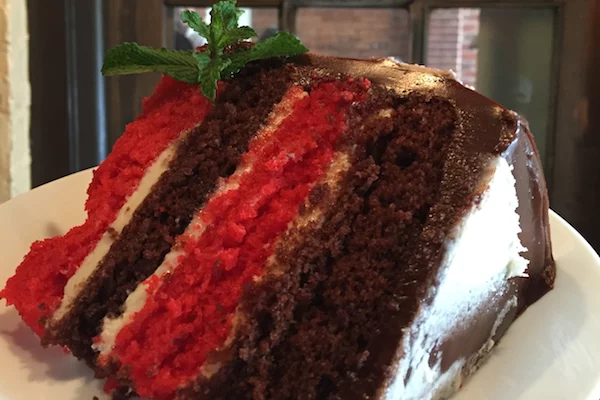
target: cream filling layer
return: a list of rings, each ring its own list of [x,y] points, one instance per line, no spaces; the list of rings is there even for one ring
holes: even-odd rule
[[[99,352],[101,357],[109,354],[113,348],[117,337],[122,328],[132,321],[135,314],[142,310],[150,293],[148,289],[149,283],[171,273],[177,268],[179,258],[185,255],[183,242],[189,240],[197,240],[211,223],[203,212],[203,208],[200,208],[182,235],[177,240],[171,251],[165,257],[161,264],[150,277],[140,284],[130,293],[122,307],[122,314],[115,318],[104,318],[101,333],[97,342],[91,346],[94,350]],[[292,87],[275,107],[270,114],[264,127],[256,134],[256,138],[267,140],[293,111],[295,104],[309,94],[298,87]],[[219,182],[214,192],[207,198],[206,203],[210,202],[229,191],[237,189],[243,176],[252,173],[255,160],[247,154],[243,156],[240,164],[232,175],[228,178]],[[154,293],[160,286],[160,282],[154,289]]]
[[[377,398],[388,400],[422,400],[444,398],[449,391],[456,390],[456,380],[467,360],[458,360],[448,371],[442,372],[441,367],[442,353],[438,355],[437,360],[430,360],[430,355],[435,348],[466,322],[472,321],[480,310],[485,310],[490,303],[507,288],[509,278],[524,275],[529,262],[520,255],[527,250],[522,245],[518,235],[521,231],[517,210],[518,202],[512,169],[504,158],[498,157],[491,166],[493,174],[479,204],[475,205],[454,230],[453,241],[447,244],[444,257],[437,279],[438,284],[431,289],[432,302],[428,305],[423,304],[413,323],[406,330],[403,342],[397,354],[399,359],[394,377],[389,384]],[[495,325],[490,333],[491,337],[510,309],[500,311]],[[513,300],[509,305],[517,306]]]
[[[332,197],[336,197],[339,192],[341,179],[351,167],[350,158],[350,153],[339,152],[335,156],[326,173],[326,177],[318,182],[321,184],[327,184],[329,188]],[[289,223],[285,233],[280,237],[288,237],[289,233],[293,231],[298,231],[310,224],[316,224],[316,228],[323,223],[323,209],[319,207],[310,207],[310,204],[304,203],[309,208],[306,213],[296,218]],[[280,276],[286,272],[274,253],[267,259],[263,276],[253,276],[253,281],[256,285],[267,278]],[[236,336],[238,323],[246,318],[238,308],[235,312],[230,333],[222,346],[214,351],[222,351],[230,347]],[[216,374],[224,363],[219,361],[215,362],[206,361],[201,368],[200,374],[206,378],[210,378],[215,372]]]
[[[107,254],[118,236],[131,220],[133,215],[142,202],[151,191],[153,187],[162,175],[168,168],[177,151],[179,145],[189,132],[187,131],[169,145],[150,166],[140,181],[138,186],[118,212],[117,216],[95,247],[84,259],[81,265],[75,273],[68,281],[64,290],[64,294],[59,307],[52,316],[52,319],[55,323],[65,316],[80,292],[85,286],[87,281]]]

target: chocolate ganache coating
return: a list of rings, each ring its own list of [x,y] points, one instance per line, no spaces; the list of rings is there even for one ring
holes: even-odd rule
[[[297,62],[344,75],[367,78],[375,85],[382,85],[401,96],[413,94],[446,98],[455,105],[460,119],[447,158],[439,203],[430,211],[430,218],[422,234],[418,252],[428,256],[415,258],[415,264],[428,263],[414,268],[428,271],[427,278],[422,280],[420,293],[425,297],[429,286],[434,285],[443,251],[443,243],[450,231],[468,211],[470,206],[485,189],[487,165],[501,154],[513,168],[519,205],[517,210],[521,227],[520,239],[527,251],[523,255],[528,261],[528,278],[512,277],[509,290],[478,318],[478,324],[464,332],[457,332],[448,342],[440,344],[439,349],[443,355],[442,370],[448,369],[456,360],[467,357],[478,351],[489,338],[498,314],[514,296],[518,305],[510,311],[492,339],[498,340],[518,315],[552,288],[556,271],[552,254],[548,213],[549,204],[546,184],[538,151],[526,120],[486,97],[464,86],[449,72],[413,65],[402,64],[386,59],[359,60],[309,55],[298,58]],[[369,360],[358,376],[346,382],[339,398],[368,398],[377,393],[392,379],[394,360],[393,352],[400,344],[402,333],[398,327],[406,325],[406,313],[402,313],[394,324],[396,317],[392,315],[380,333],[378,340],[372,341]],[[415,299],[415,312],[421,299]],[[374,377],[383,375],[383,380]],[[437,235],[434,239],[428,233]]]
[[[413,117],[434,104],[444,105],[436,110],[453,116],[452,134],[444,150],[444,160],[435,201],[424,218],[419,233],[409,239],[407,259],[397,260],[402,269],[391,268],[394,273],[400,272],[384,285],[386,293],[369,293],[368,301],[395,306],[376,309],[384,313],[374,317],[373,328],[359,346],[363,355],[355,366],[342,363],[346,369],[331,379],[315,359],[323,356],[315,343],[338,340],[336,349],[348,349],[349,360],[355,356],[351,337],[344,332],[325,338],[311,330],[313,320],[303,318],[305,310],[297,307],[309,293],[307,287],[299,288],[300,275],[325,260],[319,274],[332,273],[326,270],[345,254],[332,255],[325,244],[331,237],[328,227],[347,220],[343,211],[331,212],[321,225],[300,230],[299,240],[285,243],[278,255],[284,261],[279,274],[268,276],[252,285],[240,301],[241,318],[229,346],[216,352],[218,369],[209,376],[203,376],[180,392],[180,399],[268,398],[273,399],[304,398],[333,399],[380,399],[386,397],[386,389],[396,377],[399,363],[403,356],[403,339],[422,307],[430,303],[446,253],[446,245],[452,241],[457,227],[482,196],[494,171],[493,166],[498,157],[504,157],[513,168],[519,205],[522,245],[528,249],[523,255],[528,261],[528,278],[512,277],[503,292],[496,295],[462,331],[453,332],[446,341],[437,345],[432,354],[433,361],[440,361],[442,373],[458,360],[468,360],[482,349],[490,339],[497,341],[520,313],[552,288],[556,276],[550,241],[547,190],[538,152],[525,120],[484,96],[462,85],[451,73],[382,59],[363,60],[338,58],[306,54],[292,58],[287,66],[295,83],[306,87],[324,78],[366,78],[373,84],[371,113],[387,109],[397,100],[415,107]],[[326,308],[324,299],[318,299],[307,307],[354,317],[358,308],[344,309],[344,304],[336,301],[334,310]],[[321,201],[327,212],[331,207],[346,208],[344,197],[330,199],[325,195]],[[353,130],[352,123],[361,124],[368,115],[361,114],[357,120],[349,119],[349,131]],[[353,176],[350,172],[340,186],[350,183],[349,192],[354,190]],[[319,324],[329,325],[336,316],[323,314]],[[371,267],[366,259],[365,265],[356,266],[358,274]],[[297,371],[299,375],[281,377],[288,371]],[[429,123],[433,133],[440,120]],[[505,315],[501,325],[496,326],[499,314]],[[342,281],[346,275],[342,274],[334,278]],[[428,113],[432,119],[440,113]],[[429,125],[419,120],[420,127]],[[303,358],[303,365],[294,365]],[[313,386],[320,376],[318,387]]]

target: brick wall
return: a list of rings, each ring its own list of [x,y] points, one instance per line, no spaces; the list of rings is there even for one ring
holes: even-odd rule
[[[430,16],[428,33],[427,52],[427,63],[429,66],[446,70],[453,70],[458,74],[459,40],[459,9],[439,9],[433,11]]]
[[[407,62],[410,43],[409,13],[402,9],[319,8],[302,8],[298,10],[296,25],[298,37],[314,52],[336,56],[366,58],[373,57],[394,57]],[[454,71],[465,84],[475,86],[477,73],[477,48],[473,45],[479,30],[479,9],[436,9],[430,16],[429,27],[427,63],[432,67]],[[276,28],[278,23],[278,13],[276,8],[253,8],[252,13],[252,26],[261,36],[266,30]],[[203,16],[205,9],[198,9]]]
[[[399,9],[365,9],[321,8],[303,8],[298,11],[297,28],[297,34],[311,51],[338,56],[366,58],[371,57],[387,57],[392,56],[403,60],[407,59],[409,46],[408,11]]]
[[[253,8],[251,11],[251,26],[255,29],[259,36],[263,34],[268,29],[278,28],[278,12],[277,8]],[[180,16],[181,12],[185,9],[192,10],[196,12],[204,19],[208,18],[209,9],[197,7],[178,7],[174,9],[175,29],[181,32],[185,32],[188,27],[181,23]],[[192,41],[197,41],[197,38],[192,38]]]
[[[311,51],[330,55],[352,57],[384,57],[393,56],[406,61],[408,55],[409,41],[408,14],[407,10],[322,8],[303,8],[298,11],[297,21],[298,35]],[[278,10],[274,8],[255,8],[251,10],[252,26],[260,36],[268,29],[278,28]],[[195,10],[203,17],[206,13],[206,9],[196,8]],[[179,18],[181,8],[175,11],[175,18]]]
[[[459,16],[459,24],[461,37],[458,39],[462,48],[460,49],[461,53],[459,58],[461,65],[461,72],[460,77],[465,84],[476,87],[477,79],[477,68],[478,50],[476,41],[479,33],[480,19],[479,21],[480,9],[460,9]]]
[[[471,86],[476,86],[477,68],[477,50],[475,41],[479,31],[479,9],[439,9],[432,12],[429,23],[427,51],[427,64],[432,67],[448,70],[453,70],[464,83]]]
[[[268,29],[276,29],[278,26],[278,10],[275,8],[256,8],[252,10],[252,26],[260,37]]]

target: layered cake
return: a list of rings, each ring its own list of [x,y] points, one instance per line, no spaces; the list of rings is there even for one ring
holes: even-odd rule
[[[450,73],[383,60],[352,60],[306,54],[252,61],[218,84],[214,101],[197,85],[165,77],[145,103],[142,115],[129,125],[106,160],[95,170],[86,205],[87,221],[64,235],[36,243],[0,294],[47,345],[62,345],[108,380],[107,388],[116,397],[138,396],[155,399],[440,399],[449,398],[481,363],[518,315],[552,288],[555,272],[550,245],[547,192],[538,154],[525,120],[459,83]]]

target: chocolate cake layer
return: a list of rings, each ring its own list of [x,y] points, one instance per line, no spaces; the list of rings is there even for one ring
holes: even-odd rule
[[[439,96],[449,99],[457,109],[460,119],[458,134],[454,145],[456,156],[464,159],[448,164],[445,168],[448,194],[453,189],[461,189],[463,195],[480,181],[482,165],[495,155],[502,154],[514,168],[518,198],[532,200],[521,202],[518,208],[523,232],[520,236],[523,245],[529,249],[530,271],[532,276],[544,277],[531,279],[534,287],[529,293],[528,304],[547,292],[554,279],[548,215],[549,204],[546,184],[537,148],[525,120],[482,95],[465,87],[457,81],[452,73],[411,65],[399,64],[390,60],[375,59],[363,60],[307,55],[297,58],[298,65],[310,65],[330,71],[369,79],[376,85],[386,87],[402,97],[417,93],[427,96]]]
[[[348,123],[352,127],[347,139],[358,149],[347,177],[340,183],[341,191],[337,200],[315,194],[315,207],[323,206],[326,216],[320,228],[310,225],[297,232],[289,232],[275,256],[284,273],[282,277],[267,277],[265,283],[250,288],[242,314],[248,313],[247,322],[240,330],[234,353],[237,357],[207,382],[200,382],[196,389],[208,398],[324,399],[341,392],[337,382],[357,372],[369,356],[367,347],[376,337],[389,313],[402,305],[391,295],[396,286],[417,290],[409,284],[418,277],[406,262],[422,230],[431,206],[437,201],[445,156],[457,118],[451,104],[438,98],[428,99],[419,96],[394,99],[388,92],[377,90],[370,100],[355,109]],[[414,303],[403,310],[408,316],[415,310],[417,297],[405,291],[404,295]],[[197,398],[194,392],[188,398]]]
[[[101,362],[118,362],[123,376],[130,376],[132,385],[142,397],[165,398],[207,369],[205,361],[212,351],[226,342],[235,319],[239,297],[248,283],[261,278],[279,238],[297,218],[299,208],[306,200],[313,186],[323,180],[335,184],[349,166],[347,153],[336,151],[336,142],[346,133],[348,108],[364,99],[370,83],[360,80],[328,80],[316,81],[309,93],[296,86],[286,94],[285,98],[276,108],[265,129],[254,137],[233,176],[223,182],[194,218],[189,231],[182,236],[185,246],[175,246],[175,252],[166,256],[166,268],[159,268],[158,273],[137,288],[127,300],[123,320],[105,321],[103,335],[95,344],[102,349]],[[293,101],[293,110],[286,112],[279,106]],[[281,121],[275,128],[272,119]]]
[[[522,231],[519,236],[527,252],[523,255],[529,262],[527,271],[529,278],[511,278],[509,294],[487,311],[492,315],[499,314],[513,294],[518,298],[517,311],[508,314],[494,337],[498,340],[515,317],[552,288],[555,276],[555,268],[551,250],[548,216],[548,195],[539,156],[526,122],[514,113],[457,82],[451,74],[440,71],[436,74],[431,70],[413,66],[405,66],[382,60],[363,61],[316,57],[307,57],[306,62],[353,75],[367,77],[377,84],[386,86],[401,96],[409,96],[418,93],[428,96],[442,96],[451,100],[459,114],[459,123],[445,164],[440,201],[431,211],[431,217],[421,238],[420,250],[415,250],[412,263],[417,270],[429,270],[429,277],[420,281],[421,292],[436,285],[434,278],[440,263],[441,250],[445,241],[450,240],[449,231],[465,214],[470,205],[478,200],[478,195],[486,188],[479,186],[484,179],[485,169],[491,159],[497,156],[503,156],[513,168],[519,202],[518,212]],[[401,332],[397,329],[409,323],[404,317],[391,315],[369,350],[373,362],[366,364],[361,373],[350,380],[342,398],[359,398],[370,391],[369,387],[381,387],[380,382],[371,380],[392,360],[386,360],[386,354],[400,342]],[[443,344],[439,348],[454,346],[452,353],[457,359],[468,355],[476,346],[470,340]],[[483,332],[492,332],[494,320],[482,314],[483,319],[488,318],[488,323],[479,327]],[[479,336],[482,346],[484,335],[472,329],[467,337],[472,338]],[[387,369],[388,379],[392,379],[393,369]],[[444,364],[448,366],[453,360],[446,359]],[[397,295],[402,296],[404,291],[398,290]]]
[[[249,287],[240,309],[244,322],[239,326],[231,350],[214,354],[222,365],[215,374],[201,379],[181,392],[181,399],[352,399],[379,398],[394,376],[404,334],[423,305],[428,304],[444,254],[444,244],[451,240],[451,231],[478,201],[486,188],[488,168],[493,159],[504,156],[514,168],[522,231],[520,238],[527,251],[529,279],[511,278],[508,291],[481,316],[481,323],[467,333],[474,341],[439,343],[445,358],[442,364],[445,369],[458,359],[471,357],[485,345],[499,315],[513,297],[518,301],[514,310],[509,309],[494,338],[498,340],[516,315],[553,287],[555,269],[550,248],[547,193],[537,152],[526,126],[515,114],[461,85],[449,74],[380,60],[364,61],[309,56],[299,58],[299,64],[315,66],[321,73],[366,77],[374,83],[376,95],[356,110],[350,125],[349,143],[358,143],[353,166],[342,186],[340,197],[316,196],[327,213],[323,223],[309,225],[286,236],[277,252],[278,272]],[[389,118],[368,118],[379,114],[390,106],[394,109]]]
[[[181,234],[189,223],[194,213],[214,189],[219,179],[231,175],[247,147],[250,138],[259,130],[274,106],[291,85],[289,68],[275,68],[280,65],[257,66],[246,68],[238,78],[228,83],[218,98],[213,111],[198,128],[192,131],[178,149],[174,160],[136,212],[130,222],[92,276],[65,317],[52,326],[46,339],[49,343],[67,346],[76,357],[86,360],[92,366],[95,362],[95,353],[92,347],[92,338],[98,334],[101,321],[106,315],[114,316],[121,312],[121,306],[128,295],[139,283],[153,273],[173,244],[176,236]]]

